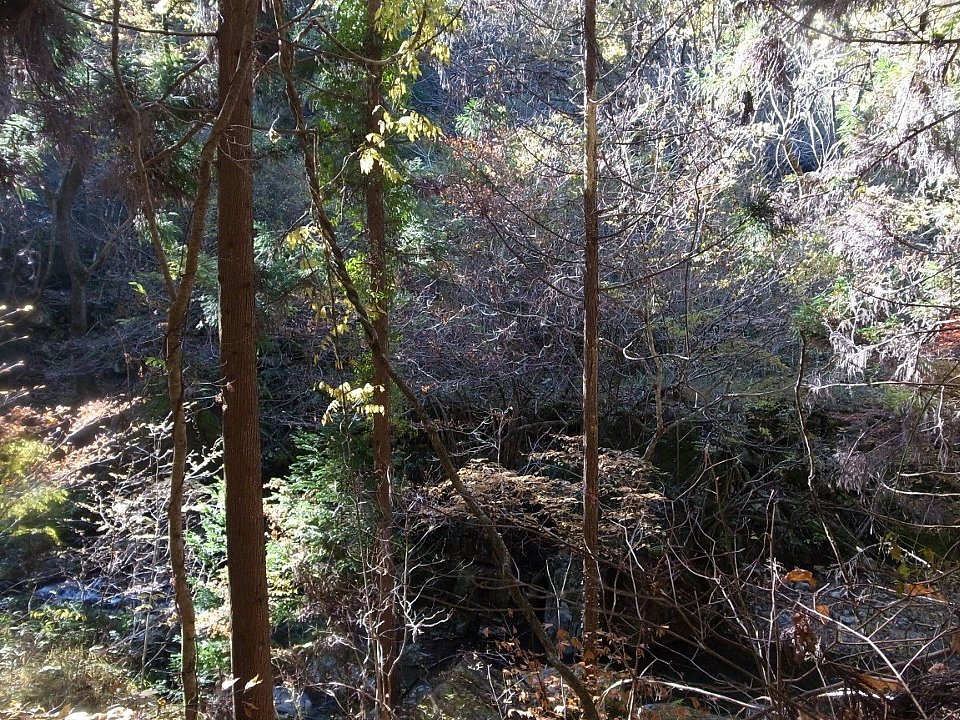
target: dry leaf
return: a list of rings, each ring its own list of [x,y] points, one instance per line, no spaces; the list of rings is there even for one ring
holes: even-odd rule
[[[815,606],[815,611],[819,614],[826,617],[831,617],[830,607],[825,604],[819,604]]]
[[[960,654],[960,630],[952,632],[950,643],[950,649],[955,653]]]
[[[796,568],[785,574],[782,581],[786,583],[795,582],[804,582],[808,583],[811,589],[816,589],[818,583],[810,571]]]
[[[904,689],[902,684],[896,678],[888,678],[864,674],[857,674],[857,679],[862,687],[878,694],[897,693]]]
[[[904,582],[903,587],[902,594],[908,597],[928,597],[932,599],[939,600],[946,602],[946,598],[938,592],[927,583],[912,583]]]

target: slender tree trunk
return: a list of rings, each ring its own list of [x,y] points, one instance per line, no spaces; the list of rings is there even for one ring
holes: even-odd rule
[[[56,195],[53,199],[53,216],[55,242],[60,246],[70,281],[70,325],[71,333],[75,338],[84,335],[88,328],[86,294],[88,278],[88,273],[81,259],[73,228],[72,212],[76,197],[82,183],[84,172],[78,160],[72,159],[62,179]]]
[[[583,612],[584,662],[589,672],[596,661],[596,637],[599,615],[600,579],[598,561],[598,528],[599,508],[598,485],[598,327],[599,301],[599,222],[597,176],[597,110],[596,91],[597,83],[596,0],[585,0],[583,22],[585,85],[584,104],[585,161],[583,206],[584,210],[584,284],[583,293],[584,315],[583,380],[583,524],[584,554],[584,608]]]
[[[120,53],[119,40],[121,1],[113,0],[111,47],[111,65],[117,89],[131,120],[133,130],[132,157],[140,194],[138,201],[162,273],[169,302],[166,344],[166,368],[172,419],[173,456],[168,507],[168,533],[176,607],[181,622],[181,681],[184,689],[184,720],[197,720],[199,709],[195,616],[195,610],[187,577],[183,514],[182,509],[186,468],[187,442],[182,343],[183,332],[198,268],[200,252],[206,228],[206,214],[209,203],[214,165],[220,140],[230,122],[241,95],[249,98],[251,90],[238,84],[231,85],[225,95],[220,94],[221,107],[201,151],[197,169],[197,191],[184,243],[185,250],[179,284],[175,283],[163,245],[149,178],[144,160],[142,118],[125,85],[119,62]],[[248,74],[253,59],[250,47],[237,67],[243,68],[242,76]],[[110,250],[105,246],[90,268],[96,268]]]
[[[255,275],[253,243],[252,114],[253,91],[251,65],[246,59],[251,54],[258,0],[220,0],[221,24],[219,32],[219,95],[222,103],[234,86],[241,90],[218,149],[218,234],[220,302],[220,349],[223,384],[224,469],[226,489],[227,547],[232,626],[231,645],[235,720],[274,720],[266,572],[256,352]]]
[[[181,626],[181,678],[184,696],[184,720],[197,720],[199,709],[199,693],[197,666],[196,615],[186,570],[186,545],[184,532],[183,507],[187,449],[187,438],[183,380],[182,341],[183,319],[177,318],[172,310],[168,315],[168,326],[165,367],[168,377],[168,396],[171,402],[173,451],[170,495],[167,508],[168,524],[168,536],[175,600]]]
[[[168,309],[165,363],[172,424],[173,456],[167,509],[169,550],[175,602],[181,626],[181,678],[184,706],[184,720],[196,720],[199,713],[199,689],[197,673],[197,657],[195,609],[187,576],[183,510],[187,447],[186,416],[184,397],[182,346],[183,328],[196,270],[196,262],[202,237],[202,225],[198,227],[196,222],[198,214],[202,222],[210,185],[210,161],[212,147],[205,148],[199,174],[198,194],[187,242],[187,261],[179,288],[175,288],[161,241],[147,173],[143,161],[143,133],[140,115],[124,85],[119,63],[119,46],[120,0],[114,0],[112,17],[111,64],[118,91],[129,113],[134,131],[133,144],[133,161],[140,192],[139,203],[147,221],[158,263],[162,269],[170,304]],[[212,134],[214,139],[220,131],[216,130]]]
[[[383,354],[375,353],[373,359],[373,404],[382,406],[382,412],[376,413],[373,419],[373,450],[376,485],[374,498],[377,515],[375,561],[378,580],[378,594],[373,642],[376,646],[376,697],[379,717],[384,720],[392,719],[398,695],[398,676],[399,632],[395,593],[395,570],[392,553],[393,523],[390,380],[385,358],[389,351],[389,310],[392,287],[387,263],[387,247],[383,175],[381,166],[376,162],[366,178],[365,194],[369,257],[372,291],[375,303],[372,320]],[[382,117],[382,67],[372,62],[367,69],[366,133],[380,133],[379,123]],[[376,25],[381,0],[367,0],[367,34],[365,42],[365,56],[375,61],[382,57],[382,45]]]

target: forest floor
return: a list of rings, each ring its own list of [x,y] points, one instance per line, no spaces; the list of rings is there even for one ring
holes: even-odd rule
[[[864,719],[881,710],[897,720],[945,720],[957,716],[960,682],[960,584],[953,564],[921,558],[862,551],[843,563],[825,555],[815,567],[792,569],[776,561],[763,538],[764,506],[751,500],[738,507],[736,541],[754,555],[731,566],[701,512],[710,502],[628,451],[603,451],[603,554],[609,590],[607,654],[598,694],[609,718],[639,713],[650,720],[695,720],[715,714],[763,715],[774,687],[813,716],[841,716],[830,692],[849,693]],[[30,387],[12,387],[0,408],[0,457],[3,475],[0,515],[0,719],[135,720],[176,716],[177,627],[170,596],[164,523],[169,447],[161,402],[141,399],[150,374],[137,362],[136,378],[80,355],[70,358],[73,370],[23,375]],[[409,582],[430,608],[418,606],[410,616],[421,623],[405,654],[408,710],[420,720],[515,717],[558,718],[572,708],[569,692],[529,645],[473,520],[449,485],[427,477],[398,493],[404,510],[397,518],[414,561]],[[492,515],[515,555],[518,571],[549,630],[572,658],[575,654],[579,504],[578,439],[555,437],[547,449],[531,454],[523,472],[509,471],[482,457],[464,464],[462,477]],[[272,506],[277,621],[275,629],[278,696],[292,713],[315,719],[334,716],[347,688],[363,693],[364,650],[350,613],[360,610],[358,584],[323,585],[326,578],[295,572],[299,526],[282,526],[285,509],[322,510],[328,498],[312,505]],[[223,604],[222,541],[217,539],[216,450],[203,440],[212,433],[193,426],[187,502],[198,600],[204,684],[211,689],[210,716],[223,710],[216,689],[227,671],[227,613]],[[100,361],[125,354],[107,343],[93,344]],[[801,490],[782,487],[783,503],[804,503]],[[344,523],[337,517],[309,515],[307,522]],[[40,352],[33,367],[52,367]]]

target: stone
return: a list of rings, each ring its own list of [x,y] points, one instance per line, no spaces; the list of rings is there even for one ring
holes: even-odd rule
[[[468,656],[451,670],[440,683],[416,705],[413,715],[415,720],[500,720],[502,715],[496,697],[500,690],[500,685],[497,679],[491,674],[488,666],[475,656]]]
[[[97,604],[103,599],[101,593],[103,582],[95,581],[88,583],[73,579],[65,581],[47,585],[37,590],[34,595],[45,602],[52,604],[76,603]]]
[[[312,708],[312,703],[308,696],[301,690],[292,689],[285,686],[275,686],[273,692],[275,706],[278,715],[282,717],[292,717],[299,718],[307,716]]]

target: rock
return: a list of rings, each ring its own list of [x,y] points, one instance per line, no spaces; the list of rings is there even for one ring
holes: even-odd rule
[[[304,717],[309,714],[312,709],[312,703],[308,696],[301,690],[292,689],[285,686],[275,686],[273,692],[274,700],[277,714],[282,717]]]
[[[500,684],[491,672],[488,666],[475,656],[470,656],[453,668],[439,685],[434,688],[414,709],[414,720],[500,720],[501,714],[496,697],[499,692]]]
[[[83,447],[89,444],[96,438],[97,434],[104,429],[107,419],[98,417],[88,422],[82,423],[67,434],[63,442],[76,448]]]
[[[956,588],[948,586],[937,590],[922,584],[884,585],[884,577],[864,575],[859,582],[832,585],[828,582],[820,585],[812,596],[797,583],[778,585],[772,594],[766,589],[756,588],[752,605],[758,617],[768,617],[775,612],[780,641],[795,645],[799,638],[805,647],[816,645],[819,653],[834,660],[854,658],[863,665],[881,667],[889,662],[912,663],[949,652],[952,634],[958,630],[952,608],[957,604]]]
[[[47,603],[58,604],[77,602],[91,604],[99,603],[102,599],[101,588],[103,583],[96,581],[86,583],[76,580],[68,580],[63,582],[47,585],[35,591],[35,596]]]
[[[106,716],[101,713],[91,713],[83,711],[76,711],[68,714],[63,720],[103,720]]]

